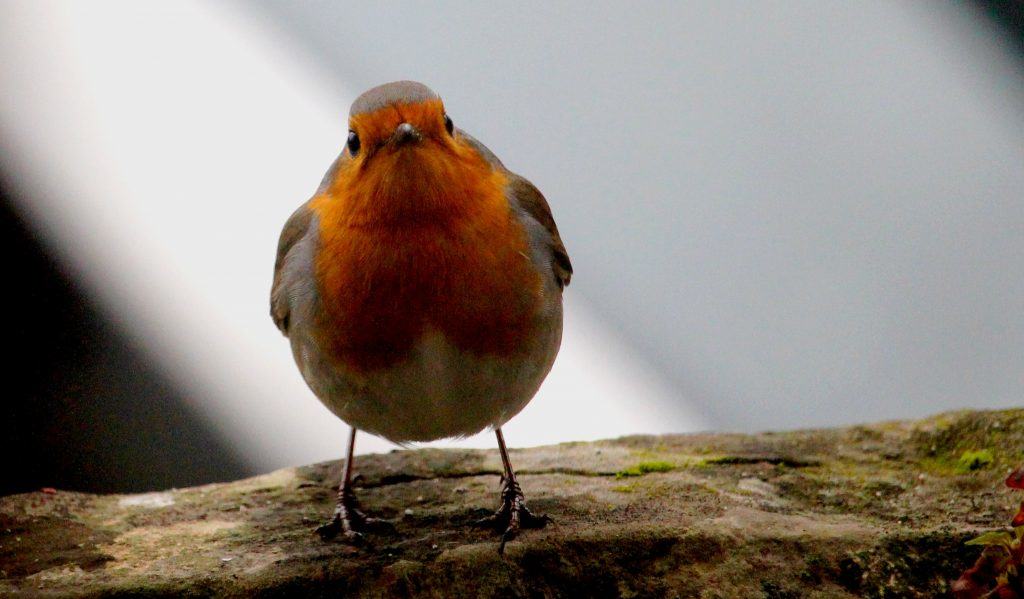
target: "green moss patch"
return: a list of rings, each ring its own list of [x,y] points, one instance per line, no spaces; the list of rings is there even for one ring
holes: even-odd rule
[[[665,461],[646,461],[616,472],[615,477],[619,478],[641,476],[649,473],[664,472],[670,472],[676,468],[675,464]]]
[[[994,460],[994,454],[989,450],[984,449],[980,450],[971,450],[963,452],[957,463],[957,469],[962,472],[970,472],[984,468],[992,464]]]

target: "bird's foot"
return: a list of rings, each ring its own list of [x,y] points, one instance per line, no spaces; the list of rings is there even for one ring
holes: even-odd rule
[[[341,534],[347,542],[358,544],[364,541],[364,533],[378,531],[389,531],[394,528],[385,520],[367,516],[360,508],[357,500],[352,492],[346,490],[339,493],[338,503],[331,519],[314,530],[324,541],[330,540]]]
[[[526,506],[523,492],[515,478],[504,479],[500,506],[493,514],[477,521],[475,525],[480,527],[493,529],[502,535],[498,554],[503,554],[507,542],[515,538],[521,529],[542,528],[554,520],[546,515],[534,515]]]

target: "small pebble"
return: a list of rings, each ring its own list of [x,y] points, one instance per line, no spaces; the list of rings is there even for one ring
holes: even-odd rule
[[[233,560],[233,557],[222,557],[221,560],[221,562],[225,563],[229,562]]]
[[[757,478],[748,477],[739,480],[737,487],[741,490],[767,497],[773,497],[777,495],[778,491],[776,487],[770,483],[761,480]]]
[[[404,510],[404,514],[407,516],[412,516],[414,513],[412,509],[410,508],[408,508]]]

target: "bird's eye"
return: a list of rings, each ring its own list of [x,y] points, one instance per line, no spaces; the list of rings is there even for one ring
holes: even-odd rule
[[[446,113],[444,116],[445,127],[447,131],[450,135],[453,135],[454,125],[452,120]]]
[[[356,132],[350,130],[348,135],[347,146],[352,156],[356,156],[358,154],[360,147],[360,140]]]

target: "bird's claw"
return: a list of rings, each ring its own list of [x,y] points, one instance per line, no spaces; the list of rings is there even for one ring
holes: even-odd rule
[[[499,546],[499,554],[503,554],[507,543],[515,538],[521,529],[542,528],[554,520],[547,515],[535,515],[526,507],[523,493],[517,482],[513,479],[506,482],[502,494],[502,504],[493,514],[475,522],[476,527],[489,528],[501,533],[501,542]]]
[[[329,521],[318,527],[314,531],[322,540],[327,541],[333,539],[341,534],[347,542],[354,544],[362,544],[365,540],[364,532],[390,532],[395,529],[390,522],[379,518],[369,517],[358,507],[358,503],[353,495],[349,492],[342,492],[333,516]]]
[[[360,532],[354,530],[352,523],[343,523],[341,519],[336,514],[332,519],[315,529],[314,532],[324,541],[329,541],[341,534],[346,542],[357,545],[362,543],[365,539],[364,535]]]

